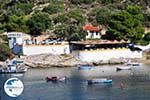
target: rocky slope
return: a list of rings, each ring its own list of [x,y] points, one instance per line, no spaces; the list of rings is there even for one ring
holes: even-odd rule
[[[24,60],[25,64],[29,66],[34,68],[37,67],[66,67],[70,66],[68,67],[75,66],[85,64],[87,64],[77,59],[71,55],[61,55],[45,54],[38,54],[40,55],[36,55],[28,56],[24,57]]]
[[[95,65],[93,66],[108,64],[120,64],[124,63],[129,59],[122,59],[124,58],[118,59],[111,59],[107,61],[93,62],[89,62],[91,63],[84,62],[76,58],[72,55],[71,54],[67,55],[61,55],[45,54],[38,54],[40,55],[35,55],[27,56],[23,57],[23,59],[26,65],[30,66],[32,68],[39,68],[54,67],[71,67],[81,65]]]

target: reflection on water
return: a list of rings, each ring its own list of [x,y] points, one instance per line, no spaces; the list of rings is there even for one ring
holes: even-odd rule
[[[0,100],[149,100],[150,96],[149,94],[150,90],[150,66],[143,65],[143,66],[132,67],[132,69],[130,70],[124,70],[116,72],[116,66],[104,66],[94,67],[90,70],[77,70],[79,69],[75,67],[69,68],[59,68],[39,69],[30,69],[27,73],[23,74],[8,74],[10,75],[2,74],[0,76],[0,95],[1,99]],[[3,85],[6,80],[11,77],[17,77],[23,81],[24,85],[24,92],[19,97],[15,98],[11,98],[6,95],[3,89]],[[102,84],[88,85],[86,81],[86,80],[90,78],[108,78],[113,80],[113,84]],[[53,82],[46,82],[45,77],[47,76],[68,76],[67,81],[63,82],[51,83]],[[122,89],[120,86],[122,82],[124,86]]]

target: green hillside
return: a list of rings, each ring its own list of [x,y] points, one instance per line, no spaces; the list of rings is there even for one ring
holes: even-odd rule
[[[129,40],[134,43],[144,44],[148,44],[150,41],[150,33],[144,33],[144,27],[150,27],[150,0],[0,0],[0,33],[14,31],[25,32],[32,35],[38,35],[44,33],[50,34],[53,33],[59,36],[63,37],[69,41],[74,40],[80,40],[85,38],[85,31],[82,30],[82,26],[89,22],[95,25],[101,25],[107,28],[107,35],[103,36],[102,39],[119,40],[123,39],[125,40]],[[6,43],[1,42],[5,40],[3,36],[0,36],[0,60],[6,60],[6,58],[13,56]]]
[[[8,46],[7,41],[7,37],[5,36],[0,35],[0,61],[4,61],[8,58],[12,58],[14,56]]]
[[[72,40],[80,40],[85,38],[85,34],[83,34],[84,32],[81,27],[86,23],[89,22],[93,24],[94,25],[102,25],[108,29],[107,34],[107,36],[101,37],[105,39],[110,39],[115,40],[113,39],[121,40],[119,39],[129,40],[132,42],[145,44],[149,43],[150,38],[149,40],[150,34],[145,34],[144,31],[144,27],[150,27],[150,1],[148,0],[1,0],[0,3],[0,33],[8,31],[14,31],[25,32],[32,35],[38,35],[44,32],[48,34],[53,33],[59,36],[66,38],[67,36],[67,40],[71,41]]]

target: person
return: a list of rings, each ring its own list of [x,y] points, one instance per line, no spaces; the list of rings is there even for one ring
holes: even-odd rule
[[[11,72],[11,65],[8,65],[8,71]]]
[[[125,88],[125,85],[122,81],[120,84],[120,88],[123,89]]]

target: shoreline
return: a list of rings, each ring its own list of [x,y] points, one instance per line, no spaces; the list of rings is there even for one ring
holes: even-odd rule
[[[116,58],[105,61],[102,60],[97,62],[84,62],[78,59],[71,55],[61,55],[45,54],[39,54],[41,55],[36,55],[28,56],[24,57],[24,61],[26,65],[27,65],[31,68],[46,68],[55,67],[59,68],[70,67],[74,67],[82,65],[98,66],[105,65],[117,65],[126,63],[130,60],[134,62],[136,62],[146,64],[150,64],[150,60],[148,59],[143,58],[145,57],[141,58],[137,58],[133,59],[129,58],[120,58],[116,59]]]
[[[105,65],[117,65],[126,63],[130,60],[134,62],[136,62],[150,65],[150,59],[147,59],[143,57],[144,58],[137,58],[133,59],[129,58],[120,58],[116,59],[116,58],[103,61],[105,60],[103,60],[96,62],[84,62],[78,59],[71,55],[61,55],[45,54],[38,54],[40,55],[24,56],[20,58],[24,61],[25,65],[29,67],[30,68],[49,68],[53,67],[52,68],[56,67],[57,68],[72,67],[76,67],[82,65],[98,66]],[[3,62],[1,62],[0,64],[0,68],[2,66]]]

